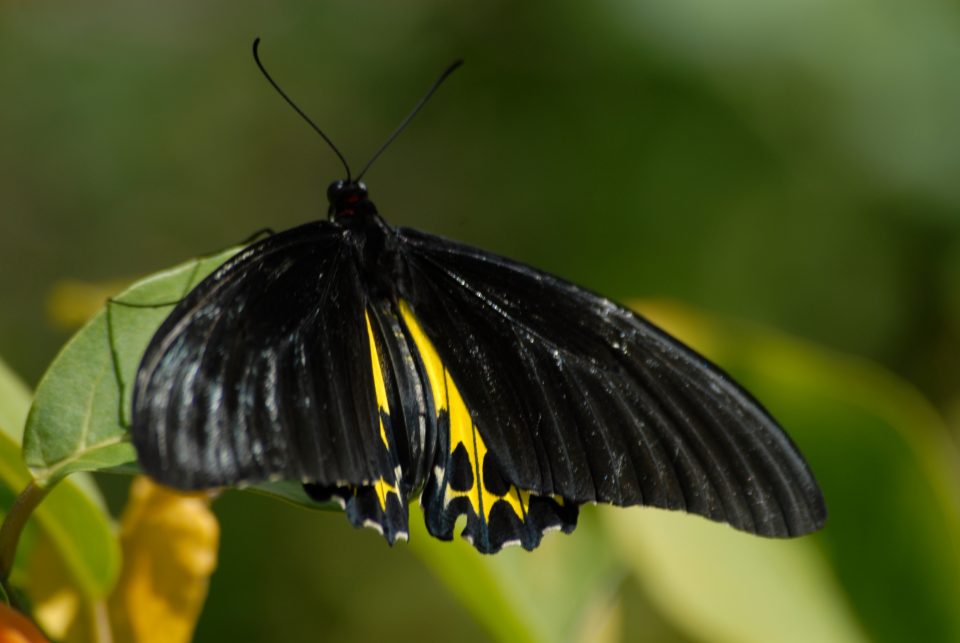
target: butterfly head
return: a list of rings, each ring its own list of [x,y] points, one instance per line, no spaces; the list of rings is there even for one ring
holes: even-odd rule
[[[327,190],[327,196],[329,204],[328,215],[333,220],[337,220],[376,213],[373,203],[369,200],[367,187],[362,181],[344,180],[338,180],[330,184]]]

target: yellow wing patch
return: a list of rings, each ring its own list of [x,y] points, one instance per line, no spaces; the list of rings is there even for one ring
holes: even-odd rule
[[[452,462],[458,462],[452,457],[461,446],[465,450],[470,472],[469,482],[464,489],[455,489],[448,482],[444,489],[444,506],[459,497],[467,497],[475,514],[489,522],[491,511],[495,503],[502,501],[507,503],[518,518],[523,522],[529,510],[530,494],[511,485],[502,496],[492,492],[488,483],[484,478],[484,464],[488,451],[477,429],[457,387],[429,339],[421,328],[407,302],[400,300],[400,312],[422,358],[438,415],[446,412],[449,419],[449,455]],[[447,471],[448,477],[453,472]]]
[[[371,361],[377,401],[380,418],[380,433],[381,439],[385,447],[389,449],[389,445],[383,420],[381,414],[385,413],[389,415],[389,406],[384,379],[383,378],[382,368],[370,319],[369,313],[365,313],[371,357]]]
[[[430,341],[426,336],[413,314],[406,301],[400,300],[399,304],[402,317],[414,341],[425,367],[433,398],[439,414],[441,405],[446,405],[446,392],[445,378],[446,370]]]
[[[377,401],[381,440],[385,449],[390,450],[390,446],[383,418],[390,415],[389,404],[379,355],[369,313],[365,312],[366,321],[371,357],[371,364]],[[381,477],[374,485],[378,500],[382,509],[386,509],[387,496],[391,493],[399,495],[396,484],[392,484]]]

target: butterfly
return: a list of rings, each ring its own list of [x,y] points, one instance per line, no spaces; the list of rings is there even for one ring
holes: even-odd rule
[[[684,510],[765,537],[795,537],[821,528],[827,516],[822,494],[801,453],[769,413],[723,371],[634,312],[592,292],[517,261],[413,229],[391,226],[379,214],[362,180],[347,177],[328,188],[329,217],[271,235],[245,248],[190,291],[159,327],[144,355],[135,380],[132,434],[141,467],[157,481],[183,490],[230,486],[280,479],[299,481],[314,500],[339,502],[352,525],[376,528],[390,544],[408,538],[408,504],[418,497],[429,534],[450,541],[459,516],[467,516],[462,534],[479,552],[492,553],[514,543],[532,551],[549,530],[574,531],[580,505],[594,503]],[[448,69],[409,116],[414,114],[452,69]]]

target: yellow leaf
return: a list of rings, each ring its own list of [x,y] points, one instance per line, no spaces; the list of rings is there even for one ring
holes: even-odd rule
[[[190,640],[208,590],[209,578],[215,568],[219,536],[219,526],[209,507],[211,496],[207,494],[182,494],[155,484],[145,477],[138,477],[131,486],[130,498],[121,519],[121,544],[124,562],[118,585],[110,599],[110,619],[113,626],[115,643],[178,643]]]

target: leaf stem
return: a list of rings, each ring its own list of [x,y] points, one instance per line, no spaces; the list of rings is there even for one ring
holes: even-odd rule
[[[44,487],[31,480],[14,502],[0,527],[0,584],[7,595],[11,596],[10,588],[6,585],[13,566],[17,546],[23,529],[33,511],[48,493],[51,486]]]

